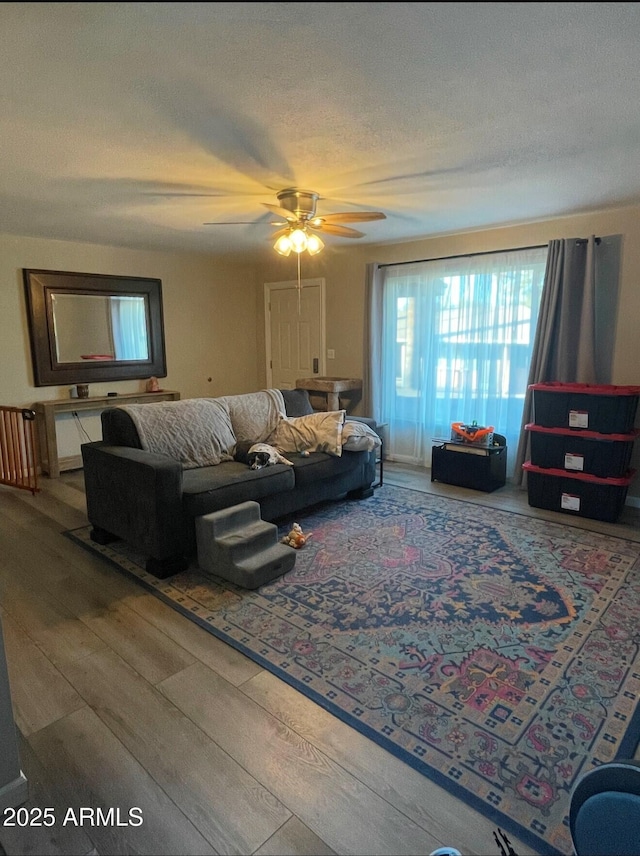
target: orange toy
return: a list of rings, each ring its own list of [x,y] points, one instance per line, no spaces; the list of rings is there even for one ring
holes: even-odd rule
[[[465,442],[479,444],[491,444],[494,427],[479,427],[475,421],[472,425],[465,425],[461,422],[451,424],[452,432],[452,439],[461,439]]]

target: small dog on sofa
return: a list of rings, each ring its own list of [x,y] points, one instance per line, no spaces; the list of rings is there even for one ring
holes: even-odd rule
[[[293,466],[293,462],[285,458],[274,446],[264,443],[256,443],[251,446],[248,451],[246,456],[250,469],[255,470],[280,463]]]

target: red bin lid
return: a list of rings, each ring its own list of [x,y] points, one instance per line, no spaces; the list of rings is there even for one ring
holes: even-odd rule
[[[546,382],[539,382],[541,383],[530,384],[529,389],[548,392],[562,392],[577,393],[593,395],[598,395],[617,396],[640,395],[640,386],[620,385],[603,385],[576,383]]]
[[[558,435],[592,439],[600,441],[607,441],[634,442],[640,434],[640,429],[634,429],[627,433],[620,433],[604,434],[584,429],[560,427],[549,427],[541,426],[535,423],[529,423],[525,425],[525,430],[537,433],[542,433],[550,435]]]
[[[585,482],[593,483],[606,486],[628,486],[632,481],[636,473],[635,469],[629,469],[624,477],[616,478],[605,478],[596,476],[578,471],[570,471],[562,469],[541,467],[534,465],[529,461],[522,464],[523,470],[549,476],[569,478]]]

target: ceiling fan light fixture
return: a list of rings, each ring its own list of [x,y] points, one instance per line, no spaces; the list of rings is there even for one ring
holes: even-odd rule
[[[310,234],[308,238],[307,243],[307,251],[310,255],[314,255],[320,252],[324,247],[324,242],[320,238],[320,237],[314,234]]]
[[[316,215],[316,205],[321,196],[313,191],[288,188],[276,194],[280,205],[263,202],[263,206],[283,219],[272,222],[268,225],[284,228],[272,235],[273,247],[279,254],[286,257],[294,252],[299,256],[306,251],[313,256],[324,250],[325,243],[314,233],[321,232],[327,235],[353,239],[365,237],[364,233],[342,224],[386,219],[386,214],[378,211],[341,212]],[[208,223],[204,225],[233,225],[245,223],[252,225],[253,221],[231,221],[233,222]]]
[[[293,251],[299,254],[305,251],[308,245],[308,236],[306,230],[298,227],[292,230],[289,235],[290,244]]]
[[[289,234],[285,234],[280,236],[276,241],[272,247],[281,255],[285,256],[285,257],[290,255],[292,248],[292,246]]]

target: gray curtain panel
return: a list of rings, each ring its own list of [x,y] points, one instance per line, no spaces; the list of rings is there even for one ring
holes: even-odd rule
[[[377,388],[378,384],[374,383],[373,378],[382,378],[382,343],[380,333],[382,329],[382,293],[379,263],[368,263],[366,270],[366,310],[368,314],[365,319],[363,373],[363,401],[364,413],[380,422],[380,403]]]
[[[550,241],[544,284],[528,381],[528,385],[543,382],[607,383],[609,379],[598,375],[597,364],[598,316],[596,309],[596,252],[598,248],[594,235],[587,239],[571,238]],[[533,421],[533,393],[527,388],[524,405],[521,432],[515,463],[514,482],[521,485],[525,481],[522,466],[529,454],[529,433],[523,429],[525,425]]]

